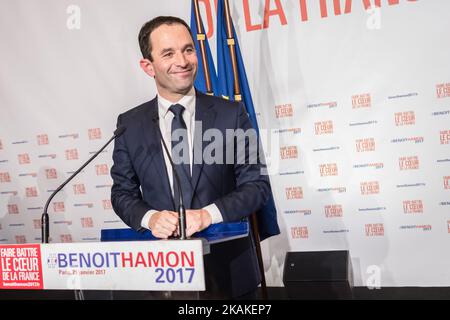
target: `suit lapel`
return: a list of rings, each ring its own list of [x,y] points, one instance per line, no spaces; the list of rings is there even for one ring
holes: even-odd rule
[[[192,175],[192,179],[193,195],[194,195],[203,166],[203,152],[206,146],[207,146],[207,142],[203,141],[203,132],[209,129],[214,127],[215,117],[216,119],[216,113],[212,108],[214,104],[212,102],[206,95],[196,92],[195,132],[194,141],[194,151]],[[201,148],[201,152],[199,151]]]
[[[152,171],[158,175],[163,187],[162,193],[168,197],[168,203],[172,203],[172,210],[175,210],[175,205],[173,202],[172,192],[170,186],[167,174],[167,170],[162,149],[160,132],[158,132],[159,123],[158,108],[157,97],[151,101],[147,112],[141,120],[141,123],[143,131],[144,139],[147,143],[148,150],[147,154],[154,167]]]

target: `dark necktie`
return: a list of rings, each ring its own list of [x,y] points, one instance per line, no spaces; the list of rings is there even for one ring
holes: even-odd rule
[[[171,136],[172,146],[172,156],[174,164],[174,168],[178,174],[180,181],[180,185],[182,189],[184,205],[186,209],[190,209],[192,196],[192,192],[190,168],[189,149],[187,129],[186,124],[183,119],[182,115],[185,109],[181,104],[174,104],[169,109],[174,115],[171,127],[172,138]],[[173,174],[173,178],[174,198],[177,211],[179,204],[179,198],[178,183],[174,173]]]

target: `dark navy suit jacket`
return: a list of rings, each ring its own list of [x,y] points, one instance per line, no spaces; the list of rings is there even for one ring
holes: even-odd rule
[[[116,139],[113,155],[114,164],[111,170],[113,185],[111,192],[111,199],[114,210],[125,223],[135,230],[142,231],[141,220],[148,210],[175,210],[158,129],[158,104],[156,98],[124,113],[119,116],[117,125],[126,127],[125,133]],[[191,202],[186,205],[186,209],[200,209],[214,202],[222,214],[224,222],[233,222],[242,220],[263,207],[270,194],[270,184],[267,176],[261,174],[262,163],[258,159],[258,163],[214,163],[210,164],[203,161],[194,161],[192,172],[192,185],[194,190]],[[211,253],[205,256],[205,273],[207,290],[216,296],[236,297],[255,289],[261,280],[252,235],[247,237],[211,246]],[[202,141],[202,132],[212,128],[218,129],[225,138],[227,129],[241,129],[246,130],[252,127],[244,107],[241,103],[233,102],[196,92],[196,105],[195,120],[201,122],[202,128],[196,127],[194,142],[194,158],[196,148],[205,148],[211,141]],[[226,152],[225,148],[230,148],[223,141],[224,162]],[[249,150],[249,140],[244,149]]]

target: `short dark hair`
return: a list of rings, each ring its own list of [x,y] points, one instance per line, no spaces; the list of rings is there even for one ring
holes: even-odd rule
[[[141,52],[142,52],[143,58],[153,61],[151,54],[152,49],[152,45],[150,41],[150,36],[152,32],[160,26],[164,24],[168,25],[179,24],[183,25],[188,31],[194,43],[194,39],[190,28],[187,23],[183,20],[177,17],[171,16],[159,16],[145,23],[140,30],[138,38]]]

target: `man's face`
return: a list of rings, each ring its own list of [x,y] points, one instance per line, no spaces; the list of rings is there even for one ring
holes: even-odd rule
[[[141,66],[147,74],[155,78],[156,83],[159,94],[167,99],[176,101],[179,97],[188,93],[192,87],[196,76],[198,63],[194,45],[191,36],[186,28],[180,24],[175,24],[169,25],[163,24],[153,31],[150,36],[152,48],[151,54],[153,61],[151,62],[146,59],[141,60]]]

